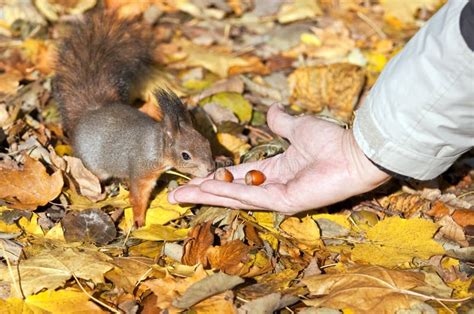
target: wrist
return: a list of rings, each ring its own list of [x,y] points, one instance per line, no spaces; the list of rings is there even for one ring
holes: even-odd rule
[[[386,182],[391,178],[390,174],[382,170],[373,163],[365,154],[356,141],[352,130],[346,130],[345,136],[346,148],[344,149],[348,160],[349,174],[357,184],[355,185],[360,189],[360,193],[369,191],[377,187]]]

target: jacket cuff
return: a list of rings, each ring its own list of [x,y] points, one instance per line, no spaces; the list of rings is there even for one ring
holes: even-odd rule
[[[406,145],[397,141],[397,135],[388,133],[386,129],[379,124],[385,123],[374,118],[370,110],[370,106],[366,104],[357,111],[357,115],[354,123],[353,132],[355,139],[359,147],[369,159],[381,169],[392,176],[414,178],[420,180],[428,180],[437,176],[451,166],[459,156],[439,157],[431,156],[411,149]]]

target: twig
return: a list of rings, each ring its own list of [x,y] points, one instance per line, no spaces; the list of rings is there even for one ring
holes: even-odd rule
[[[169,171],[165,171],[165,173],[175,175],[183,178],[189,181],[191,180],[191,178],[185,175],[178,172],[171,170],[167,170]]]
[[[0,242],[0,243],[2,250],[3,255],[6,261],[9,273],[10,276],[15,288],[16,289],[18,294],[22,296],[23,299],[25,299],[24,293],[23,292],[19,283],[17,285],[17,283],[13,274],[12,266],[6,254],[6,251],[4,246],[2,242]],[[17,277],[20,279],[20,276]]]
[[[386,39],[387,37],[385,33],[366,15],[364,13],[358,12],[356,14],[357,16],[371,27],[381,39]]]
[[[92,300],[102,306],[106,308],[110,311],[114,313],[119,313],[121,312],[103,302],[100,300],[94,297],[86,291],[78,279],[72,271],[71,273],[72,275],[82,291]]]

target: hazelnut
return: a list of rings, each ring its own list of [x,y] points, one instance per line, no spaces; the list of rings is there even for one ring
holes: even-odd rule
[[[214,175],[214,179],[216,180],[228,182],[232,182],[234,179],[234,178],[231,172],[225,168],[219,168],[215,171]]]
[[[248,185],[255,185],[257,186],[262,184],[266,179],[265,175],[260,171],[256,170],[250,170],[245,176],[245,183]]]

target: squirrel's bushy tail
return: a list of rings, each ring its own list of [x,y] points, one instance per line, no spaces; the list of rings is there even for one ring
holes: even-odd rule
[[[131,85],[142,77],[152,63],[152,39],[151,32],[140,27],[136,20],[126,20],[118,18],[115,13],[97,13],[86,16],[85,20],[74,25],[72,30],[59,46],[56,64],[56,76],[53,82],[53,93],[59,105],[65,129],[71,130],[81,115],[88,111],[97,109],[105,105],[128,102]]]

